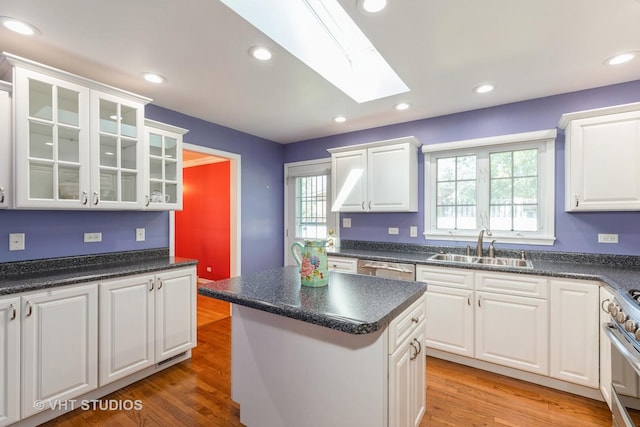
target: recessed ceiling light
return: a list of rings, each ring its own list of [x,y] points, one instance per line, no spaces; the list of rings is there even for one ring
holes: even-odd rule
[[[493,90],[494,88],[494,86],[490,84],[484,84],[474,88],[473,91],[480,94],[483,93],[487,93]]]
[[[269,60],[272,58],[272,54],[269,49],[259,46],[255,46],[251,48],[250,48],[249,52],[251,56],[258,60],[265,61]]]
[[[363,10],[370,13],[376,13],[382,10],[386,7],[387,1],[385,0],[360,0],[358,3]]]
[[[342,116],[337,116],[332,120],[337,123],[342,123],[346,121],[346,117]]]
[[[402,102],[404,103],[399,103],[395,105],[395,109],[400,111],[409,109],[410,108],[410,104],[408,103],[406,103]]]
[[[158,84],[167,82],[167,79],[163,76],[159,74],[150,72],[144,72],[146,73],[142,73],[144,79],[151,83]]]
[[[608,65],[618,65],[626,63],[634,59],[638,54],[638,52],[627,52],[620,54],[607,59],[605,62]]]
[[[29,36],[39,34],[40,32],[37,28],[27,23],[13,18],[7,17],[0,17],[0,19],[5,27],[10,30],[20,34]]]

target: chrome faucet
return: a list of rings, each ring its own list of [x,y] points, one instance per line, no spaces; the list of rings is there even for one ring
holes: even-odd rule
[[[481,229],[478,238],[476,250],[476,254],[479,258],[483,256],[483,236],[485,232],[487,236],[491,237],[492,235],[491,231],[487,229]]]

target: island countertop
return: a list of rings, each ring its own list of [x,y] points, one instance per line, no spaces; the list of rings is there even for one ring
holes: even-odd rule
[[[426,283],[403,281],[377,277],[335,272],[330,272],[327,286],[314,288],[301,285],[298,267],[283,267],[204,284],[197,291],[202,295],[267,312],[295,319],[352,334],[368,334],[383,328],[392,320],[426,291]]]

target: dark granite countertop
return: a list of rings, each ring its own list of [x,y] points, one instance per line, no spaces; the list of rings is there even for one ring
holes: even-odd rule
[[[264,311],[353,334],[366,334],[381,329],[425,292],[427,284],[336,272],[330,272],[328,285],[323,287],[311,287],[301,286],[298,267],[282,267],[275,269],[209,283],[200,286],[198,292],[203,295]]]
[[[107,254],[50,259],[0,264],[0,295],[5,295],[101,280],[137,274],[150,273],[158,271],[195,265],[198,261],[190,259],[168,256],[168,250],[153,250],[131,251]]]
[[[347,257],[380,261],[440,266],[452,268],[460,268],[489,271],[499,271],[513,273],[576,279],[601,281],[612,290],[624,292],[640,288],[640,267],[637,263],[639,257],[584,254],[547,253],[543,256],[538,257],[528,252],[533,268],[529,269],[514,267],[458,263],[429,260],[431,256],[441,251],[409,251],[389,250],[388,246],[380,249],[368,248],[334,248],[328,251],[329,256]],[[517,257],[516,253],[504,255]]]

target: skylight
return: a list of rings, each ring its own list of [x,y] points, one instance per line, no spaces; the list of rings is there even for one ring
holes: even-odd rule
[[[269,37],[357,102],[361,103],[390,96],[409,91],[409,89],[339,4],[336,0],[304,0],[292,1],[262,0],[258,2],[249,2],[245,0],[220,0],[225,4]]]

